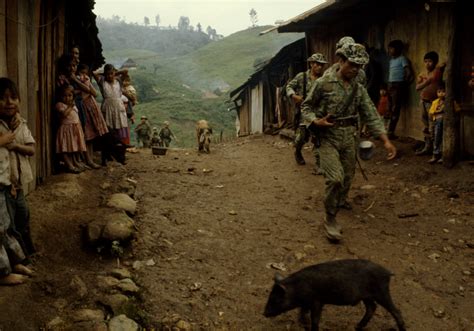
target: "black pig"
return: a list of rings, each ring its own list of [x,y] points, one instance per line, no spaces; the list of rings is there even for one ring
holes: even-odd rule
[[[272,317],[295,308],[301,308],[301,321],[303,321],[307,313],[310,312],[311,322],[311,331],[317,331],[322,310],[325,304],[340,305],[355,305],[362,301],[364,302],[366,309],[365,315],[357,325],[355,330],[361,330],[367,325],[374,313],[377,303],[386,309],[395,319],[399,330],[405,330],[404,322],[400,312],[395,306],[392,301],[389,289],[389,284],[392,273],[381,266],[367,260],[352,259],[350,260],[340,260],[323,263],[307,267],[284,278],[280,274],[275,274],[275,281],[265,308],[264,316]]]
[[[94,150],[101,151],[101,160],[102,166],[106,166],[107,161],[111,161],[114,159],[121,164],[125,164],[125,159],[126,149],[128,146],[122,143],[121,140],[110,132],[109,132],[95,139],[94,144]]]

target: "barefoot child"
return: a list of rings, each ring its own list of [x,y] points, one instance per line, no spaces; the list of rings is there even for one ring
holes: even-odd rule
[[[61,154],[64,162],[68,170],[73,173],[80,173],[83,169],[81,165],[78,161],[81,153],[86,152],[86,146],[83,132],[79,118],[77,109],[74,103],[74,88],[71,86],[64,86],[60,92],[60,99],[61,101],[56,104],[56,109],[60,115],[60,125],[57,133],[56,142],[56,153]]]
[[[15,145],[15,133],[11,131],[8,124],[2,119],[0,119],[0,285],[15,285],[24,283],[27,279],[24,275],[32,276],[32,271],[27,267],[22,264],[26,259],[24,252],[14,235],[16,231],[10,215],[8,211],[6,195],[15,191],[11,181],[11,174],[10,153],[7,146],[11,147]],[[9,113],[18,109],[19,103],[18,93],[16,87],[11,80],[4,78],[0,78],[0,113]]]
[[[103,116],[95,99],[97,93],[93,86],[89,76],[89,67],[84,64],[79,64],[78,69],[78,76],[74,79],[76,79],[83,84],[78,84],[82,97],[82,106],[85,116],[84,134],[85,136],[87,150],[86,157],[87,165],[96,169],[101,167],[93,161],[93,141],[94,139],[103,135],[108,132],[107,125]]]
[[[10,166],[10,179],[12,187],[6,193],[6,199],[9,213],[13,222],[14,227],[17,233],[17,238],[27,258],[36,252],[31,238],[30,229],[30,217],[29,208],[24,193],[24,187],[34,180],[33,173],[30,165],[29,158],[35,154],[35,141],[29,129],[28,129],[26,120],[21,117],[19,111],[20,103],[16,86],[13,81],[7,78],[0,78],[0,90],[7,90],[11,91],[14,98],[10,103],[0,108],[0,118],[14,134],[14,141],[5,146],[9,150]]]
[[[114,66],[110,64],[105,64],[103,76],[97,72],[92,72],[100,88],[103,97],[103,101],[101,107],[102,112],[105,114],[105,118],[109,131],[115,136],[123,142],[129,139],[128,121],[125,107],[122,98],[122,90],[121,83],[119,79],[120,75],[124,72],[115,70]]]

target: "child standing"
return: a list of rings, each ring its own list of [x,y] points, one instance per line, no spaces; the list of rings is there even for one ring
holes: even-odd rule
[[[431,106],[429,110],[429,115],[433,123],[433,154],[432,158],[428,162],[431,164],[437,163],[442,163],[442,151],[443,129],[443,119],[445,107],[445,103],[446,91],[444,82],[441,82],[437,90],[437,96],[438,98],[433,101]],[[459,111],[459,105],[454,102],[453,106],[455,111]]]
[[[387,90],[387,85],[383,83],[380,88],[379,93],[380,94],[377,106],[377,111],[382,118],[383,116],[385,129],[387,129],[390,120],[389,101]]]
[[[7,78],[0,78],[0,90],[8,89],[11,93],[13,98],[12,102],[0,109],[0,118],[4,124],[8,125],[8,129],[14,133],[14,141],[5,147],[9,150],[10,166],[10,173],[11,189],[6,191],[6,199],[9,212],[13,222],[13,225],[18,235],[17,238],[25,254],[29,256],[35,253],[35,249],[31,239],[30,228],[30,218],[28,205],[24,193],[23,187],[33,181],[33,173],[29,161],[29,157],[34,155],[35,151],[35,141],[31,133],[26,124],[26,120],[21,117],[19,111],[19,100],[16,86],[12,81]]]
[[[73,173],[80,173],[83,169],[79,161],[79,155],[87,150],[85,142],[84,135],[79,118],[78,110],[74,103],[74,88],[71,86],[65,86],[60,91],[60,97],[61,101],[56,104],[56,109],[60,115],[60,124],[56,138],[56,153],[61,154],[68,170]]]
[[[437,98],[437,90],[442,80],[443,70],[444,72],[445,63],[443,63],[438,66],[439,57],[437,53],[433,51],[427,52],[424,57],[424,64],[427,72],[419,75],[417,81],[416,90],[420,92],[422,119],[424,128],[423,131],[425,143],[423,147],[415,152],[416,155],[426,155],[432,153],[433,143],[433,132],[431,116],[429,114],[432,102]]]
[[[389,139],[396,139],[395,131],[400,115],[401,108],[407,97],[408,87],[408,83],[411,79],[411,74],[410,65],[407,58],[402,55],[403,47],[403,42],[400,40],[393,40],[388,45],[388,52],[391,58],[389,62],[389,69],[388,88],[389,98],[390,120],[387,132]]]
[[[102,112],[105,114],[105,120],[110,131],[120,140],[125,141],[129,139],[129,134],[126,110],[122,98],[122,90],[120,80],[116,77],[116,73],[120,76],[121,72],[117,72],[112,64],[106,64],[104,68],[104,72],[102,76],[97,72],[93,73],[96,80],[101,90],[103,101],[101,107]]]
[[[86,155],[86,160],[88,165],[96,169],[101,167],[93,161],[93,150],[92,141],[96,138],[101,136],[108,132],[107,125],[103,116],[95,99],[97,93],[93,86],[89,76],[89,67],[84,64],[79,64],[78,69],[78,76],[75,78],[81,82],[80,89],[82,97],[82,105],[85,116],[84,135],[85,137],[87,150]]]
[[[164,121],[164,125],[162,129],[160,130],[159,135],[160,138],[165,147],[169,147],[170,143],[172,139],[177,140],[173,133],[172,132],[169,127],[169,123],[168,121]]]
[[[138,102],[137,99],[136,89],[131,84],[131,79],[128,73],[122,75],[122,92],[123,96],[126,100],[124,103],[126,109],[127,117],[129,121],[129,134],[130,138],[128,143],[130,143],[131,135],[130,128],[135,122],[135,116],[133,108]]]
[[[9,148],[13,150],[17,149],[16,137],[15,133],[10,130],[9,124],[0,118],[0,285],[15,285],[24,283],[27,279],[25,276],[31,276],[32,272],[29,268],[22,264],[27,260],[24,251],[15,237],[16,232],[7,204],[7,194],[14,194],[15,189],[12,185],[11,177],[12,178]],[[0,78],[0,114],[7,114],[14,113],[18,110],[19,104],[19,95],[15,85],[12,81],[6,78]]]

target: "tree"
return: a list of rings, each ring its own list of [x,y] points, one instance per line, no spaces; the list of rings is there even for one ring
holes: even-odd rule
[[[178,30],[183,31],[185,31],[189,29],[190,21],[188,17],[182,16],[181,16],[178,23]]]
[[[150,23],[150,22],[149,18],[145,16],[144,19],[144,25],[147,27]]]
[[[209,38],[211,39],[212,35],[212,27],[210,26],[209,25],[206,29],[206,33],[207,33]]]
[[[159,27],[161,20],[160,16],[158,13],[155,17],[155,22],[157,27]]]
[[[251,20],[252,27],[255,27],[258,21],[258,18],[256,10],[253,8],[252,8],[249,13],[250,17],[250,22]]]
[[[198,32],[202,32],[202,27],[200,23],[198,21],[198,24],[196,26]]]

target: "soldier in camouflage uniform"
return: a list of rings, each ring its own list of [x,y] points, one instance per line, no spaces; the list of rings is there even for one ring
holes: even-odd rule
[[[301,111],[300,106],[304,99],[307,95],[314,81],[323,75],[324,65],[328,63],[322,54],[316,53],[307,59],[310,67],[307,71],[298,73],[287,85],[286,90],[287,96],[294,102],[295,108],[295,117],[296,135],[294,144],[295,146],[295,159],[298,164],[304,165],[305,161],[301,152],[304,145],[309,139],[309,135],[304,126],[300,126]]]
[[[176,138],[169,127],[170,123],[168,121],[164,121],[163,124],[163,126],[159,133],[159,138],[161,139],[163,146],[168,148],[172,139],[174,139],[176,142],[177,140]]]
[[[324,225],[328,240],[337,242],[342,239],[341,228],[336,221],[336,214],[341,207],[348,207],[347,197],[355,171],[357,124],[359,120],[367,125],[370,132],[381,139],[388,153],[388,159],[393,159],[396,155],[396,149],[386,135],[383,122],[377,114],[376,109],[364,87],[355,80],[360,68],[369,61],[369,56],[361,44],[349,43],[342,46],[336,53],[340,57],[338,70],[326,74],[314,83],[311,90],[302,105],[302,121],[312,133],[316,133],[317,143],[320,155],[320,165],[326,180],[326,192],[324,201],[326,216]]]
[[[338,53],[337,52],[343,45],[348,44],[354,44],[355,42],[353,38],[349,36],[343,36],[336,44],[336,54]],[[366,86],[367,82],[367,79],[365,71],[361,67],[356,77],[356,81],[364,86]],[[339,67],[339,63],[337,62],[327,69],[324,74],[334,73],[334,72],[338,71]]]

